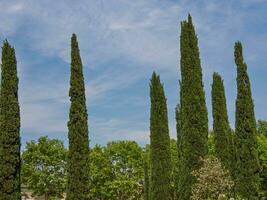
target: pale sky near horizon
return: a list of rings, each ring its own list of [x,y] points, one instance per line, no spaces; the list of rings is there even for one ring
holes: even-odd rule
[[[89,122],[90,143],[103,145],[112,140],[134,140],[143,145],[149,142],[149,113],[150,109],[149,88],[149,81],[153,70],[161,75],[168,101],[169,119],[169,125],[171,137],[176,137],[174,110],[179,100],[179,94],[178,81],[180,77],[179,46],[180,22],[187,18],[188,12],[192,15],[198,37],[205,89],[207,106],[209,111],[209,124],[212,128],[210,91],[213,71],[222,74],[226,90],[228,111],[231,124],[234,128],[236,88],[236,68],[234,62],[233,47],[235,41],[240,40],[243,45],[244,58],[248,66],[257,119],[267,119],[267,0],[231,0],[227,1],[213,0],[163,0],[76,0],[41,1],[29,0],[0,0],[0,40],[8,39],[11,44],[15,47],[18,64],[19,78],[19,97],[21,109],[21,134],[23,147],[28,140],[35,140],[44,135],[63,140],[67,145],[67,126],[69,106],[69,99],[68,94],[70,70],[70,38],[72,33],[76,33],[79,41],[81,56],[83,61]]]

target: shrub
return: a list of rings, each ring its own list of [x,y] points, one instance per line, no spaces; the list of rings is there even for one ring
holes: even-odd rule
[[[204,159],[201,159],[202,166],[199,169],[192,172],[193,176],[196,178],[196,182],[193,186],[191,199],[194,200],[207,200],[205,199],[214,200],[218,200],[219,195],[220,196],[219,200],[222,200],[224,195],[226,198],[230,196],[231,190],[234,185],[234,183],[231,178],[229,172],[225,169],[223,167],[221,163],[216,157],[212,156],[209,156]]]

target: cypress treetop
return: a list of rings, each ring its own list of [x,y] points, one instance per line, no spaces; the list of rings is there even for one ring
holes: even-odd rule
[[[242,50],[242,46],[239,41],[235,43],[235,62],[237,66],[237,88],[236,111],[236,126],[235,135],[236,157],[237,161],[236,164],[237,168],[236,175],[236,192],[246,198],[251,199],[258,199],[259,183],[259,163],[257,150],[256,129],[256,123],[254,111],[254,107],[251,93],[250,82],[249,77],[247,73],[247,66],[243,59]]]
[[[150,88],[151,107],[150,116],[150,135],[151,149],[150,153],[151,165],[151,171],[150,194],[150,200],[171,200],[172,196],[171,191],[171,175],[172,171],[171,166],[171,158],[170,141],[168,124],[167,107],[163,86],[160,81],[160,77],[154,72],[151,79]]]
[[[68,168],[67,196],[67,200],[88,200],[89,198],[88,194],[89,176],[88,172],[89,170],[89,147],[88,128],[87,113],[84,82],[83,73],[83,68],[78,45],[77,38],[75,34],[73,34],[71,40],[71,68],[70,87],[69,94],[71,103],[69,115],[68,130],[69,147]]]
[[[17,64],[14,47],[13,49],[6,39],[3,44],[2,51],[1,79],[0,100],[0,200],[21,200],[20,179],[20,145],[21,147],[20,138],[20,113],[18,97],[18,85],[17,68]]]

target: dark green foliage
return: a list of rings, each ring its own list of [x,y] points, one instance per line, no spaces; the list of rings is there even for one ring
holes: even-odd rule
[[[71,67],[70,88],[69,93],[71,104],[69,115],[68,130],[69,147],[68,166],[67,170],[68,172],[67,179],[68,177],[67,188],[67,200],[85,200],[89,199],[88,194],[89,189],[88,187],[89,183],[88,168],[89,150],[88,127],[86,103],[84,82],[82,64],[79,52],[78,42],[75,34],[73,34],[71,40]]]
[[[150,200],[171,200],[171,175],[172,171],[171,166],[171,158],[170,141],[168,125],[168,121],[166,100],[164,92],[163,86],[160,81],[160,77],[153,73],[150,86],[151,109],[150,114],[150,133],[151,149],[150,153],[151,165],[151,171],[150,194]]]
[[[2,51],[1,79],[0,102],[0,200],[17,200],[21,199],[20,188],[20,114],[18,98],[18,88],[17,65],[15,51],[13,47],[12,48],[6,39],[3,44]]]
[[[261,168],[260,177],[261,186],[260,187],[260,192],[261,196],[267,196],[267,138],[266,136],[262,134],[258,134],[257,136],[258,146],[258,152],[259,160]]]
[[[181,76],[182,78],[181,83],[180,102],[181,108],[180,112],[181,120],[181,133],[179,145],[180,165],[179,169],[178,200],[186,200],[190,199],[192,186],[196,181],[191,172],[199,168],[200,166],[200,158],[205,156],[208,152],[208,147],[207,143],[208,139],[208,119],[203,82],[202,81],[202,72],[199,54],[197,35],[196,35],[190,14],[188,17],[188,21],[183,21],[181,24],[180,49],[181,53]]]
[[[235,43],[235,62],[237,66],[237,88],[236,111],[236,120],[235,141],[235,145],[237,153],[237,160],[236,164],[237,168],[236,175],[236,192],[244,197],[251,199],[257,199],[259,188],[259,163],[257,150],[256,129],[256,123],[254,111],[254,107],[252,98],[249,78],[247,72],[247,66],[243,59],[242,50],[242,46],[240,42]]]
[[[214,73],[213,75],[212,94],[212,105],[213,125],[213,129],[215,148],[215,154],[217,158],[219,158],[223,165],[223,166],[227,168],[227,170],[231,171],[232,161],[232,156],[231,152],[232,138],[231,131],[228,119],[227,109],[226,102],[225,91],[222,78],[221,77],[218,73]]]
[[[266,136],[267,138],[267,121],[265,120],[258,120],[257,125],[257,134],[262,134]]]
[[[149,200],[149,165],[147,156],[144,156],[144,200]]]
[[[177,140],[177,161],[176,165],[177,164],[174,176],[175,178],[174,184],[175,184],[176,193],[176,197],[180,194],[177,194],[178,188],[177,189],[179,182],[179,172],[180,174],[179,170],[181,166],[180,159],[181,159],[180,156],[181,156],[180,154],[181,134],[181,115],[180,110],[181,112],[180,108],[181,109],[180,105],[177,105],[177,106],[175,110],[176,124]]]
[[[177,146],[179,150],[179,143],[181,140],[181,125],[182,127],[181,122],[181,109],[180,105],[177,105],[176,109],[175,110],[176,123],[177,139]]]

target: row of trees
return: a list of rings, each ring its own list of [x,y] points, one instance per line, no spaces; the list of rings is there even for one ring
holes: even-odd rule
[[[89,170],[89,193],[90,199],[113,200],[123,199],[125,200],[129,199],[139,200],[144,199],[149,200],[149,177],[151,172],[149,154],[149,145],[142,147],[133,141],[113,141],[104,146],[96,145],[90,149]],[[62,141],[45,137],[41,137],[36,141],[28,141],[25,149],[22,153],[22,165],[21,176],[22,184],[32,191],[34,196],[44,196],[48,199],[52,199],[56,197],[60,198],[66,193],[67,175],[67,157],[68,151],[64,146]],[[222,186],[232,186],[232,179],[228,172],[223,170],[221,162],[216,158],[214,134],[211,132],[209,138],[208,146],[209,158],[206,160],[202,160],[202,168],[192,173],[198,180],[194,186],[192,196],[200,195],[199,191],[205,194],[209,189],[217,197],[220,192],[230,191]],[[261,170],[260,174],[261,182],[261,190],[262,195],[267,195],[267,135],[263,135],[261,131],[267,132],[266,126],[267,122],[262,120],[257,130],[258,151]],[[171,182],[170,191],[171,199],[176,200],[176,184],[178,156],[177,145],[177,141],[173,139],[170,140],[171,160]]]
[[[18,98],[18,88],[17,65],[14,48],[5,39],[2,49],[1,81],[0,100],[0,200],[12,200],[21,199],[20,168],[21,170],[20,147],[20,114]],[[67,195],[66,199],[70,200],[75,199],[89,199],[88,195],[89,193],[88,185],[89,181],[88,171],[89,163],[88,161],[89,157],[88,125],[84,83],[82,66],[77,39],[75,34],[73,34],[71,40],[71,67],[70,88],[69,93],[71,104],[69,115],[68,129],[69,147],[67,167]]]
[[[229,171],[234,182],[233,193],[248,199],[258,199],[259,195],[260,181],[259,175],[260,171],[259,158],[257,148],[258,146],[256,136],[256,123],[250,85],[250,81],[247,72],[247,66],[243,59],[242,46],[240,42],[236,42],[234,54],[237,71],[236,123],[235,132],[232,131],[229,124],[224,87],[222,79],[218,73],[214,73],[213,77],[212,92],[212,101],[213,129],[215,148],[215,154],[221,163],[224,169]],[[194,172],[200,169],[203,164],[203,160],[208,154],[208,115],[206,106],[198,44],[198,40],[196,35],[191,16],[189,15],[188,20],[181,23],[180,47],[181,57],[180,68],[181,66],[180,97],[180,102],[176,109],[177,129],[178,161],[176,182],[177,188],[177,198],[180,200],[187,200],[194,197],[192,193],[192,189],[197,182],[197,178]],[[169,167],[169,139],[167,113],[167,107],[162,84],[160,83],[159,76],[153,74],[151,81],[151,106],[150,129],[151,133],[150,137],[151,141],[151,168],[150,199],[155,200],[159,199],[164,200],[170,200],[170,189],[171,185]],[[201,199],[213,199],[211,193],[207,192]],[[225,195],[229,197],[230,193]]]
[[[215,159],[205,159],[209,152],[208,146],[209,142],[208,119],[199,53],[198,41],[190,14],[188,20],[181,23],[180,47],[181,51],[181,61],[180,102],[176,109],[177,131],[177,162],[173,165],[168,124],[167,104],[163,86],[158,75],[153,73],[150,85],[151,108],[150,117],[150,138],[151,144],[146,156],[145,167],[145,198],[152,200],[170,200],[175,198],[182,200],[194,199],[192,192],[198,183],[198,177],[197,173],[207,162],[215,166],[220,166]],[[230,172],[231,178],[234,182],[233,193],[251,199],[257,199],[260,191],[260,167],[258,145],[256,135],[256,124],[249,78],[247,72],[247,67],[243,59],[241,42],[236,42],[235,47],[235,62],[237,66],[237,79],[236,122],[235,132],[231,130],[228,120],[223,82],[219,74],[214,73],[212,88],[213,128],[215,155],[222,164],[223,169]],[[92,198],[93,192],[89,186],[98,185],[96,192],[102,187],[109,188],[109,183],[100,183],[92,181],[93,174],[89,174],[91,165],[88,131],[88,121],[83,73],[83,68],[76,35],[74,33],[71,39],[71,70],[69,95],[71,103],[69,114],[68,131],[69,146],[66,163],[66,200],[78,199],[85,200]],[[15,49],[5,40],[2,51],[0,106],[0,200],[21,199],[20,182],[20,171],[21,167],[20,150],[20,121],[18,97],[18,82]],[[123,186],[120,181],[110,187],[116,188],[117,199],[126,199],[126,196],[119,194]],[[124,172],[129,176],[129,166],[120,167],[120,173]],[[52,193],[50,189],[44,187],[46,199]],[[57,169],[63,174],[65,167],[60,165]],[[117,151],[111,164],[116,166]],[[112,180],[114,169],[106,177]],[[202,198],[214,198],[207,193]],[[130,177],[127,176],[123,180],[125,184]],[[138,199],[135,195],[128,199]],[[41,163],[36,167],[43,169]],[[113,195],[105,192],[109,198]],[[59,184],[65,185],[63,179]],[[48,172],[52,168],[47,168]]]

